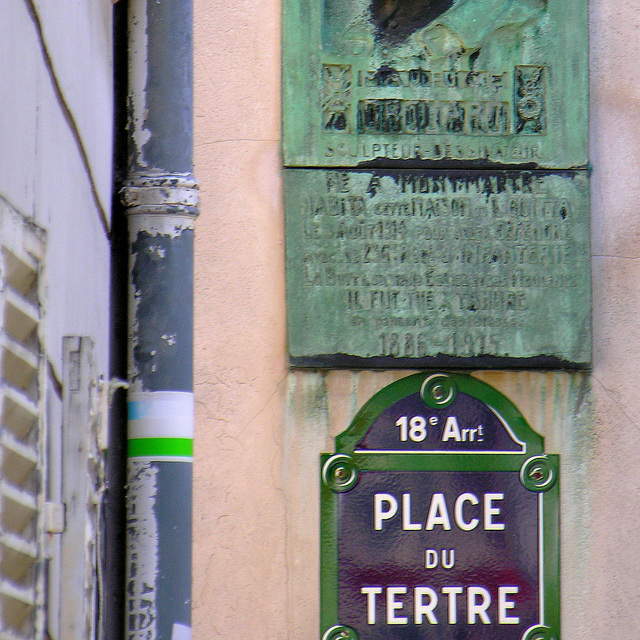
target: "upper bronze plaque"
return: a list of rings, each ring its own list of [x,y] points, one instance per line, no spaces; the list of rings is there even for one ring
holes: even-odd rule
[[[295,167],[359,166],[472,167],[580,168],[587,165],[587,0],[284,0],[284,165]]]

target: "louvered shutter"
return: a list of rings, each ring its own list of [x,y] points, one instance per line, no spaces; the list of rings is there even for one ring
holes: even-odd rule
[[[41,405],[43,377],[43,359],[40,346],[40,329],[41,311],[39,297],[43,233],[0,200],[0,268],[2,323],[0,330],[0,382],[1,390],[0,431],[0,640],[29,640],[40,637],[42,630],[42,595],[43,575],[41,558],[43,541],[38,534],[42,529],[40,520],[43,502],[44,440]]]

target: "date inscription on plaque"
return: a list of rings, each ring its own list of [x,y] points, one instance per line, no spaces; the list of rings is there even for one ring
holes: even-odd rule
[[[420,364],[454,365],[462,361],[488,366],[526,364],[587,366],[590,359],[590,288],[588,179],[584,172],[450,171],[402,170],[289,170],[285,171],[288,337],[291,362],[303,366],[408,366]]]

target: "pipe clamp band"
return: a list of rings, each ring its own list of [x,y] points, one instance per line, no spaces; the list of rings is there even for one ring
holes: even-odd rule
[[[135,174],[124,186],[121,191],[121,200],[131,214],[152,213],[169,213],[196,216],[199,201],[198,182],[192,174],[180,174],[150,173],[148,174]]]

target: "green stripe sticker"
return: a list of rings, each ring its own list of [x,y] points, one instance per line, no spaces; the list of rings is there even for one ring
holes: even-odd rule
[[[128,457],[193,457],[193,440],[189,438],[136,438],[128,440]]]

